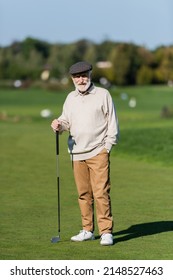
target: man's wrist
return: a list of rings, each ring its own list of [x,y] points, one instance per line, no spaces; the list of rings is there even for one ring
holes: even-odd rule
[[[106,144],[105,142],[105,147],[108,153],[110,153],[112,146],[111,144],[107,142]]]

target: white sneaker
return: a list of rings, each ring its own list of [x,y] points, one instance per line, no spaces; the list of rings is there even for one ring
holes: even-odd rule
[[[113,245],[113,235],[109,233],[105,233],[101,235],[101,239],[100,244],[103,245],[107,246],[108,245]]]
[[[93,240],[96,238],[94,238],[94,234],[92,232],[84,230],[81,230],[78,235],[74,235],[76,236],[71,237],[71,241],[78,241],[76,242],[80,241]]]

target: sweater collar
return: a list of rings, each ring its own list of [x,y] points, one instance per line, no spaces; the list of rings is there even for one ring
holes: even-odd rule
[[[82,93],[77,89],[75,89],[75,96],[79,96],[77,95],[84,96],[92,93],[93,94],[94,94],[96,90],[94,85],[92,82],[89,88],[88,88],[86,92]]]

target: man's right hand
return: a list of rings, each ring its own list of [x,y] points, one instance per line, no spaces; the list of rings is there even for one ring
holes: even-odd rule
[[[51,126],[54,132],[59,131],[63,128],[62,127],[61,123],[58,119],[54,119],[51,124]]]

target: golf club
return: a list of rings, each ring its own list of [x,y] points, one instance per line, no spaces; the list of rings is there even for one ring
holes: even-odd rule
[[[52,237],[51,241],[52,243],[56,243],[60,241],[60,188],[59,171],[59,133],[60,132],[56,131],[56,164],[57,180],[57,200],[58,204],[57,205],[58,221],[58,235],[54,237]]]

